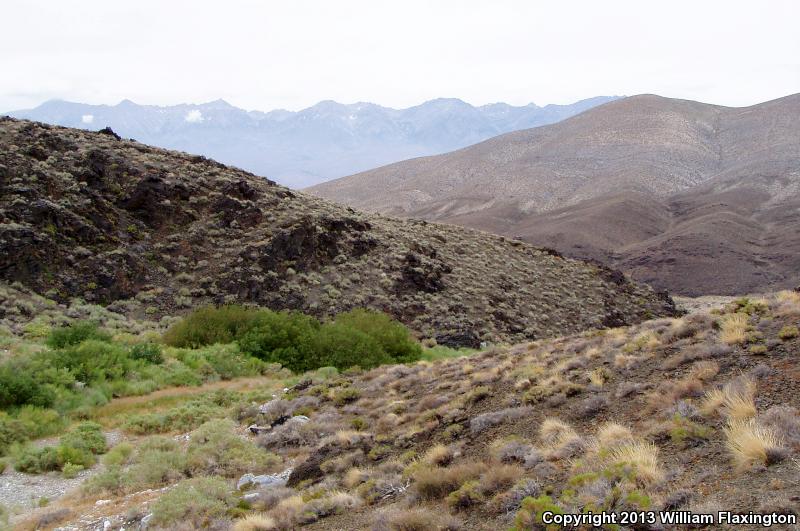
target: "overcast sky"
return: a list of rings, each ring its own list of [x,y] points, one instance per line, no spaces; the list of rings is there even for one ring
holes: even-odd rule
[[[342,102],[369,101],[393,107],[407,107],[435,97],[457,97],[476,105],[499,101],[515,104],[565,103],[597,95],[630,95],[645,92],[735,106],[748,105],[800,91],[800,1],[650,1],[418,0],[217,1],[1,0],[0,5],[0,111],[31,107],[51,98],[113,104],[125,98],[144,104],[197,103],[221,98],[246,109],[303,108],[326,98]]]

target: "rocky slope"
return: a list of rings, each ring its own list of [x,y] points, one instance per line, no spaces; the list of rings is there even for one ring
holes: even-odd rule
[[[241,461],[228,454],[236,437],[227,436],[228,447],[209,453],[206,462],[217,465],[218,486],[215,491],[196,490],[191,498],[174,492],[200,483],[196,477],[176,483],[167,473],[149,474],[142,486],[115,488],[114,475],[28,518],[20,529],[34,529],[41,521],[81,529],[143,529],[194,529],[199,527],[240,531],[304,529],[441,530],[547,529],[541,523],[542,512],[555,509],[567,513],[638,511],[799,515],[798,460],[800,453],[800,381],[796,361],[800,346],[800,293],[782,292],[763,299],[739,299],[723,307],[675,319],[658,319],[633,326],[491,349],[471,356],[339,374],[321,371],[304,375],[283,391],[274,389],[278,381],[262,378],[263,391],[276,393],[266,403],[241,401],[216,414],[225,419],[173,438],[132,440],[135,445],[164,448],[161,454],[175,460],[178,453],[208,443],[211,426],[233,431],[271,456],[271,472],[256,479],[241,473]],[[141,465],[135,454],[121,476],[142,483]],[[657,521],[650,525],[622,526],[631,529],[697,529]],[[712,525],[708,529],[763,529],[762,525]],[[263,428],[258,435],[243,430],[251,422]],[[797,526],[773,525],[774,529],[793,529]],[[251,461],[244,470],[259,472]]]
[[[112,132],[88,132],[5,118],[0,120],[0,279],[20,283],[60,301],[80,297],[130,314],[152,318],[204,304],[243,301],[281,309],[296,309],[322,316],[360,306],[382,309],[409,325],[421,337],[431,337],[444,344],[477,346],[480,342],[516,341],[573,332],[591,327],[616,326],[675,312],[671,300],[608,269],[561,257],[525,244],[473,230],[366,214],[278,186],[274,183],[201,157],[162,150],[116,137]]]
[[[800,232],[798,174],[800,163],[800,94],[745,108],[730,108],[645,95],[608,103],[557,124],[508,134],[452,153],[407,161],[316,186],[310,192],[353,206],[398,215],[444,221],[495,232],[554,248],[571,256],[602,260],[660,288],[689,295],[730,294],[794,287],[799,281]]]

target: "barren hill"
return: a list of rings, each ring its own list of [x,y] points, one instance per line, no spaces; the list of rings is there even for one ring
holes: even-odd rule
[[[534,244],[551,246],[572,256],[605,260],[658,287],[686,294],[719,293],[728,294],[788,287],[798,284],[799,219],[797,213],[800,159],[800,94],[745,108],[729,108],[644,94],[608,103],[557,124],[507,134],[449,154],[406,161],[313,187],[312,193],[361,208],[399,215],[445,221],[521,238]]]
[[[507,341],[548,336],[600,326],[615,326],[675,312],[671,300],[610,270],[574,260],[564,259],[523,243],[460,227],[399,220],[360,212],[282,187],[269,181],[201,157],[172,152],[117,138],[112,132],[90,132],[4,118],[0,122],[0,279],[20,283],[61,302],[76,296],[135,315],[155,317],[210,303],[250,302],[273,308],[298,309],[321,317],[359,306],[384,310],[412,327],[420,337],[436,337],[440,343],[477,346],[482,341]]]

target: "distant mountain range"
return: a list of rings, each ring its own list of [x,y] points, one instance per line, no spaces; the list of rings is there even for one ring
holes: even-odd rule
[[[408,109],[393,109],[370,103],[341,104],[333,101],[324,101],[301,111],[276,110],[269,112],[245,111],[220,100],[198,105],[186,104],[165,107],[141,105],[126,100],[114,106],[82,104],[56,100],[47,102],[33,109],[10,112],[9,116],[65,126],[96,130],[109,126],[120,135],[153,145],[207,156],[269,178],[292,187],[304,187],[402,160],[452,151],[504,133],[557,122],[618,97],[595,97],[568,105],[516,106],[500,103],[475,107],[457,99],[436,99]]]
[[[574,257],[598,259],[631,273],[635,279],[682,294],[733,294],[792,287],[800,285],[800,93],[750,107],[733,108],[649,95],[634,96],[602,105],[560,123],[506,134],[451,153],[401,162],[309,188],[312,193],[356,207],[394,215],[442,221],[495,232],[553,248]]]

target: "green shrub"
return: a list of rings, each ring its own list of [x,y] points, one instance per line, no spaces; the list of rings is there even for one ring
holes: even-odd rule
[[[101,425],[93,422],[81,422],[59,439],[61,444],[90,452],[93,454],[101,454],[106,452],[107,448],[107,442],[104,434],[103,434]]]
[[[234,422],[227,419],[211,420],[204,424],[191,434],[189,446],[187,450],[187,471],[191,476],[208,475],[218,475],[228,477],[237,477],[249,471],[258,473],[272,468],[280,462],[280,458],[258,447],[252,442],[237,435]]]
[[[179,431],[183,432],[191,430],[214,418],[223,418],[226,414],[225,409],[218,404],[206,398],[198,398],[166,411],[136,415],[130,418],[123,427],[126,431],[137,434],[147,434],[164,433],[174,431]]]
[[[406,363],[417,361],[422,357],[422,349],[419,343],[413,340],[408,329],[402,324],[393,320],[388,314],[362,309],[356,309],[337,315],[335,320],[337,324],[361,331],[376,341],[393,362]]]
[[[318,334],[313,338],[312,349],[315,357],[303,367],[299,367],[291,370],[303,371],[327,365],[343,369],[354,366],[359,366],[363,368],[371,368],[383,364],[392,363],[393,359],[387,354],[376,340],[365,333],[345,325],[334,322],[327,323],[321,327]]]
[[[0,364],[0,408],[4,409],[16,406],[31,405],[42,407],[47,407],[54,403],[56,396],[56,390],[42,381],[43,374],[37,373],[33,360],[23,360],[14,358]]]
[[[228,305],[219,307],[205,307],[197,309],[168,329],[163,338],[165,343],[172,346],[194,348],[219,343],[223,344],[232,342],[250,328],[254,319],[258,316],[258,311],[238,305]]]
[[[134,450],[133,446],[127,442],[121,442],[108,451],[103,458],[103,464],[107,466],[119,466],[127,464]]]
[[[111,336],[100,330],[97,323],[89,321],[76,321],[66,326],[54,329],[50,333],[45,344],[54,349],[61,349],[70,346],[77,345],[87,340],[91,339],[101,341],[109,341]]]
[[[208,521],[225,516],[230,509],[236,506],[236,499],[231,492],[227,482],[218,478],[210,477],[200,477],[182,481],[158,499],[153,506],[153,524],[165,527],[178,522],[201,527]]]
[[[111,465],[101,472],[90,477],[86,481],[82,486],[83,491],[88,494],[97,494],[104,493],[116,495],[123,493],[123,473],[121,467],[117,465]]]
[[[779,331],[778,336],[780,339],[785,341],[796,337],[800,335],[800,331],[797,326],[792,326],[786,325]]]
[[[548,511],[557,514],[564,514],[563,509],[557,505],[549,496],[543,495],[536,498],[531,497],[527,497],[522,500],[521,506],[515,517],[513,531],[522,531],[541,527],[554,530],[561,529],[558,525],[553,524],[545,527],[542,523],[542,514]],[[535,527],[534,524],[540,525]]]
[[[62,469],[62,474],[64,478],[69,479],[74,479],[80,472],[84,470],[84,466],[67,462]]]
[[[75,378],[83,382],[92,382],[118,379],[122,379],[132,367],[132,360],[124,348],[118,345],[95,339],[87,339],[77,345],[71,345],[52,353],[53,365],[68,368]]]
[[[162,352],[161,346],[155,343],[142,343],[133,346],[130,351],[130,357],[135,360],[140,360],[148,363],[157,365],[163,363],[164,360]]]
[[[9,449],[15,444],[24,442],[29,438],[26,433],[23,424],[18,420],[11,417],[4,412],[0,412],[0,456],[6,455]]]
[[[403,363],[419,360],[422,353],[421,347],[412,338],[408,329],[385,314],[364,310],[356,310],[339,315],[333,322],[321,324],[314,318],[298,312],[276,312],[265,309],[249,309],[239,306],[225,306],[218,308],[203,308],[194,312],[169,329],[163,338],[165,342],[176,347],[197,347],[220,343],[237,342],[245,354],[272,363],[277,363],[295,372],[303,372],[329,366],[345,369],[355,366],[371,368],[384,363]],[[206,359],[223,378],[230,370],[231,360],[211,356]]]
[[[60,469],[62,465],[59,461],[58,449],[54,446],[51,446],[39,448],[25,445],[27,446],[12,448],[11,452],[15,470],[26,473],[33,474],[40,474],[46,472]]]

